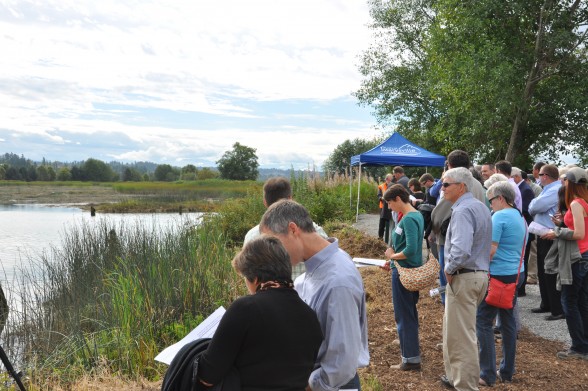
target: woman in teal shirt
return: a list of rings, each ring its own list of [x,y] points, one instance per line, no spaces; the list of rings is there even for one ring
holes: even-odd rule
[[[392,298],[400,345],[402,360],[401,364],[390,367],[404,371],[421,369],[421,362],[418,331],[418,314],[416,306],[420,293],[407,290],[400,281],[398,271],[394,266],[395,261],[401,266],[408,268],[418,267],[422,265],[422,247],[424,231],[424,220],[421,214],[411,205],[408,191],[401,185],[394,185],[387,190],[383,197],[390,209],[398,213],[401,218],[392,234],[391,247],[386,250],[385,257],[391,261],[385,269],[392,270]]]

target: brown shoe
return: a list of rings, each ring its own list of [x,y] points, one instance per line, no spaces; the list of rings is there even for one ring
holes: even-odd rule
[[[535,285],[537,284],[537,280],[533,278],[529,277],[528,276],[526,283],[527,284],[531,285]]]
[[[392,369],[404,371],[412,371],[410,370],[416,371],[420,371],[421,369],[421,363],[402,363],[397,365],[393,365],[389,368]]]

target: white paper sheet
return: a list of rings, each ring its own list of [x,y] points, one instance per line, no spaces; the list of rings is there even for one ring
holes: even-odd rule
[[[385,266],[387,262],[386,260],[373,259],[363,258],[353,258],[353,262],[359,267],[360,266]]]
[[[209,316],[180,341],[166,348],[155,357],[155,360],[166,364],[170,365],[174,357],[183,346],[190,342],[200,338],[212,338],[216,330],[221,319],[226,311],[222,306],[218,308]]]

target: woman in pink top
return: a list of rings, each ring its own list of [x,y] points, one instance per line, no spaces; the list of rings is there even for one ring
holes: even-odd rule
[[[588,174],[583,168],[574,167],[567,172],[565,178],[565,200],[568,209],[564,216],[564,222],[570,230],[574,231],[572,239],[577,240],[582,259],[572,264],[572,285],[562,285],[561,300],[572,344],[569,351],[558,352],[557,357],[561,359],[576,358],[588,360],[588,237],[587,233],[588,223]]]

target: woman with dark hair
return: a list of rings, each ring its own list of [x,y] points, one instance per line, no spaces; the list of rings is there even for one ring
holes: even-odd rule
[[[418,179],[414,178],[413,178],[409,180],[408,184],[408,188],[410,191],[410,195],[414,196],[414,200],[411,200],[411,204],[416,207],[421,203],[425,201],[426,196],[425,193],[423,193],[422,189],[421,184]]]
[[[224,315],[212,339],[208,348],[199,361],[198,374],[201,387],[211,387],[224,379],[233,367],[238,371],[243,391],[266,390],[283,390],[302,391],[307,387],[309,377],[314,367],[323,336],[316,314],[307,304],[302,301],[294,289],[291,279],[291,265],[289,256],[279,239],[272,236],[263,235],[248,243],[232,262],[234,269],[243,276],[250,295],[239,298],[233,302]]]
[[[400,281],[398,271],[394,266],[395,261],[402,267],[411,268],[422,266],[422,247],[424,231],[424,220],[422,214],[411,205],[408,191],[401,185],[393,185],[384,193],[384,198],[391,210],[399,213],[402,217],[392,234],[391,245],[385,252],[385,257],[391,261],[383,268],[387,270],[392,270],[392,298],[400,345],[402,360],[401,364],[390,367],[404,371],[421,369],[421,362],[418,331],[418,314],[416,306],[420,293],[407,290]]]
[[[557,228],[544,235],[545,239],[555,238],[576,241],[581,258],[577,259],[565,259],[571,266],[571,276],[567,275],[566,268],[562,268],[561,251],[559,264],[561,287],[561,300],[569,333],[572,341],[571,348],[567,351],[557,352],[557,357],[561,359],[581,358],[588,361],[588,237],[586,230],[588,223],[588,174],[583,168],[575,167],[568,170],[564,177],[565,187],[565,201],[567,208],[563,220],[568,229]]]

